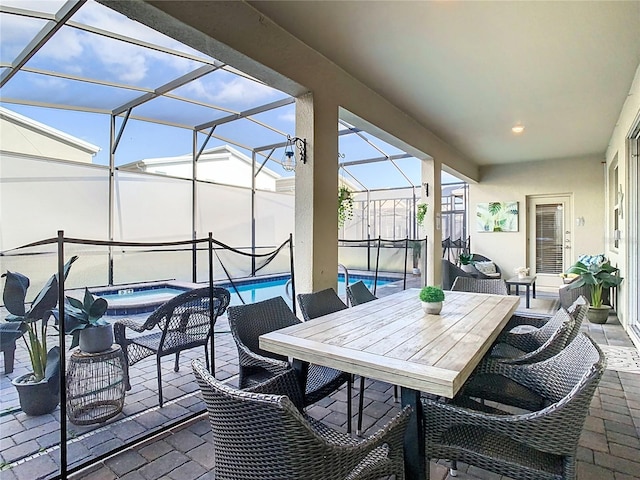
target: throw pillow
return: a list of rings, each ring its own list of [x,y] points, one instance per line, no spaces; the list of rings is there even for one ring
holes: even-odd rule
[[[474,265],[477,270],[482,273],[486,275],[489,275],[496,274],[496,267],[494,263],[490,261],[485,261],[483,262],[475,262]]]

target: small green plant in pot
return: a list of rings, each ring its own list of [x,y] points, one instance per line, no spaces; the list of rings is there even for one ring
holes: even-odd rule
[[[428,314],[439,314],[442,308],[442,303],[445,298],[444,291],[439,286],[425,286],[420,290],[419,297],[422,303],[423,310]]]
[[[51,412],[58,406],[59,398],[60,351],[58,346],[47,349],[47,339],[48,322],[54,308],[58,302],[58,275],[54,274],[47,282],[31,303],[26,302],[27,291],[30,285],[30,279],[21,273],[8,271],[1,276],[5,278],[3,294],[3,300],[9,315],[5,318],[9,322],[22,322],[26,327],[25,343],[31,363],[32,372],[11,380],[18,391],[21,408],[28,415],[40,415]],[[74,256],[64,266],[63,271],[65,280],[72,264],[78,257]]]
[[[89,353],[95,353],[107,350],[113,345],[113,332],[112,325],[102,318],[108,307],[108,302],[103,298],[93,296],[86,287],[85,289],[83,301],[77,299],[72,297],[66,297],[65,314],[65,333],[73,335],[71,348],[79,346],[82,351]]]
[[[587,317],[592,323],[606,323],[611,306],[607,305],[603,305],[603,290],[620,285],[623,279],[617,273],[619,269],[611,265],[610,262],[603,254],[594,256],[590,255],[583,255],[579,257],[577,262],[567,270],[567,274],[578,274],[578,279],[572,282],[568,288],[574,289],[587,285],[590,287],[590,305]]]
[[[458,258],[462,270],[466,272],[472,273],[476,270],[474,266],[473,254],[469,253],[461,253]]]

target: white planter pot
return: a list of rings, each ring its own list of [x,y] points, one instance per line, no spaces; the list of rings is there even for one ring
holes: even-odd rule
[[[476,272],[476,268],[473,265],[469,264],[464,265],[463,263],[460,268],[464,271],[468,273],[474,273]]]
[[[442,303],[444,302],[421,302],[424,312],[428,314],[436,315],[440,314],[442,307]]]

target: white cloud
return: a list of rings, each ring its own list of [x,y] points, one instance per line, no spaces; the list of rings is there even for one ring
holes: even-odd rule
[[[290,122],[294,124],[296,119],[295,116],[295,111],[289,111],[291,112],[284,113],[280,115],[278,115],[278,119],[283,121]]]
[[[50,39],[38,53],[54,60],[64,62],[77,60],[83,55],[82,36],[76,31],[69,28],[62,28]]]
[[[190,83],[184,87],[186,91],[191,93],[197,98],[219,105],[234,108],[249,106],[255,106],[266,101],[273,96],[274,92],[271,88],[255,82],[239,77],[235,77],[225,81],[209,81],[205,82],[201,79]]]

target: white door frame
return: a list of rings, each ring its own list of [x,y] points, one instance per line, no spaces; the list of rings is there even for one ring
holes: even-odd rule
[[[574,242],[574,233],[571,221],[573,217],[573,209],[572,195],[565,193],[554,194],[532,195],[526,197],[527,209],[527,228],[526,232],[527,240],[527,263],[530,269],[530,275],[537,275],[536,285],[542,287],[560,287],[563,283],[559,273],[549,274],[536,272],[536,205],[541,205],[551,203],[563,204],[563,264],[562,269],[564,271],[571,266],[572,258],[572,250]]]
[[[628,140],[626,204],[624,208],[624,216],[626,220],[626,264],[628,268],[626,275],[627,288],[626,331],[639,350],[640,348],[640,300],[638,295],[633,293],[640,291],[640,244],[640,194],[638,190],[640,186],[640,120],[631,131]]]

